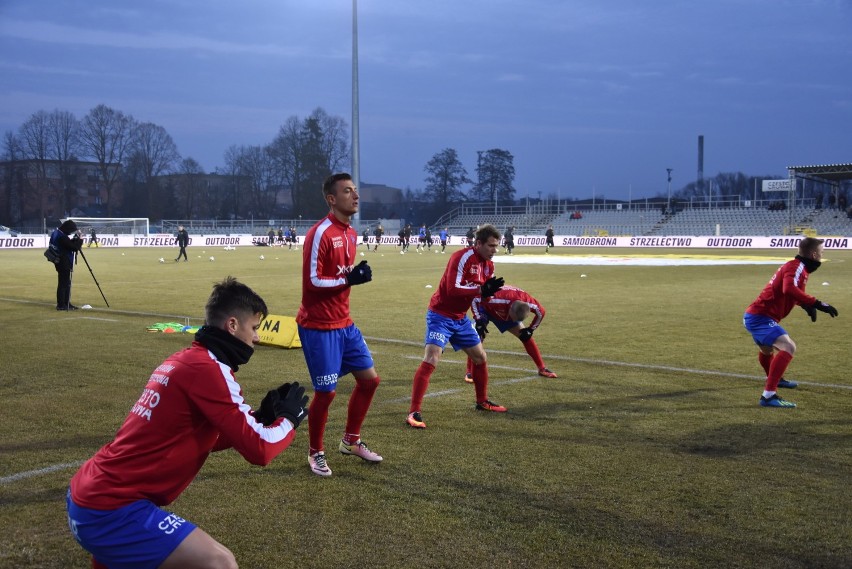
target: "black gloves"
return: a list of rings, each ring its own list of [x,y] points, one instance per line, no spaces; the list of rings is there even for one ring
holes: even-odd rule
[[[812,306],[800,305],[805,312],[807,313],[810,318],[812,322],[816,322],[817,317],[817,313],[816,309]]]
[[[487,328],[488,322],[487,318],[482,320],[478,320],[475,325],[476,332],[478,333],[480,340],[484,340],[486,335],[489,333]]]
[[[518,337],[521,341],[525,343],[529,341],[532,337],[533,333],[533,329],[529,328],[523,328],[519,333]]]
[[[838,316],[838,312],[836,308],[824,302],[817,300],[812,306],[812,308],[828,314],[833,318]],[[813,317],[812,315],[812,320],[815,320],[815,313]]]
[[[504,284],[504,279],[501,277],[490,277],[481,287],[481,297],[489,297],[494,295]]]
[[[279,416],[288,419],[296,429],[307,414],[307,406],[309,398],[304,394],[305,390],[297,381],[292,384],[286,383],[277,388],[269,391],[262,401],[260,406],[254,413],[255,418],[265,426],[271,425]]]
[[[252,412],[256,420],[266,426],[268,426],[273,423],[275,419],[274,408],[275,402],[279,400],[280,398],[278,391],[274,389],[269,391],[263,399],[259,407]]]
[[[347,280],[350,287],[368,282],[372,280],[372,271],[366,260],[364,260],[352,269],[352,270],[347,276]]]

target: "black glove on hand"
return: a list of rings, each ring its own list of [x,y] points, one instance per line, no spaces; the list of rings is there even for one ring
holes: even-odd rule
[[[528,341],[532,338],[533,334],[533,330],[529,328],[523,328],[519,333],[518,337],[524,343]]]
[[[303,419],[308,416],[307,407],[309,399],[305,392],[304,387],[300,386],[298,382],[291,383],[293,384],[286,383],[279,387],[276,391],[278,398],[274,403],[274,408],[275,418],[282,417],[288,419],[296,429]],[[285,396],[280,396],[283,391]]]
[[[253,411],[255,419],[265,426],[269,426],[274,422],[276,418],[274,406],[279,401],[280,397],[278,390],[273,389],[269,391],[263,399],[259,407]]]
[[[816,322],[817,318],[817,310],[812,306],[801,305],[802,309],[806,312],[812,321],[812,322]]]
[[[488,320],[481,320],[476,322],[475,329],[479,336],[480,340],[484,340],[488,332],[487,326],[488,324]]]
[[[366,260],[364,260],[352,269],[352,270],[347,276],[347,280],[350,287],[368,282],[372,280],[372,271]]]
[[[488,297],[492,296],[499,290],[503,287],[504,283],[504,279],[501,277],[490,277],[481,287],[481,297]]]
[[[817,310],[824,312],[828,314],[833,318],[838,316],[838,312],[836,308],[824,302],[817,300],[812,307]]]

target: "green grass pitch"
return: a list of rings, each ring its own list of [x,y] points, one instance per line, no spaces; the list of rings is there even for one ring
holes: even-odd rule
[[[416,431],[404,426],[413,375],[422,357],[425,309],[449,257],[384,247],[367,254],[375,280],[352,290],[352,313],[373,351],[381,383],[363,429],[363,439],[386,460],[375,466],[335,452],[353,379],[343,378],[329,418],[325,442],[334,476],[322,480],[307,469],[307,426],[302,426],[293,445],[266,468],[253,467],[231,450],[211,456],[197,479],[170,509],[200,526],[234,552],[242,568],[429,567],[749,567],[800,568],[852,566],[852,380],[849,375],[852,328],[852,252],[828,251],[822,268],[809,279],[808,291],[840,309],[836,320],[821,313],[815,325],[798,309],[783,323],[800,348],[786,376],[802,383],[781,395],[800,405],[793,410],[759,408],[761,385],[756,349],[741,324],[742,313],[780,264],[694,267],[572,266],[497,263],[497,274],[534,295],[548,311],[536,338],[547,364],[560,378],[540,378],[517,338],[492,331],[487,340],[491,398],[511,409],[506,415],[475,412],[472,387],[463,382],[464,358],[449,350],[434,374],[423,411],[429,429]],[[191,342],[190,335],[146,333],[149,324],[187,317],[197,325],[212,284],[230,273],[262,294],[274,314],[296,314],[301,294],[301,254],[280,249],[192,247],[189,262],[171,263],[177,249],[84,249],[87,258],[112,308],[107,309],[82,258],[75,271],[72,302],[95,309],[66,313],[54,311],[56,275],[39,250],[0,252],[0,433],[0,524],[4,529],[0,567],[85,568],[89,560],[66,529],[64,493],[75,468],[112,437],[160,360]],[[301,351],[261,347],[237,375],[248,401],[256,405],[268,389],[285,381],[308,381]],[[635,251],[557,250],[556,255],[631,254]],[[724,253],[779,258],[778,251]],[[516,249],[517,256],[544,251]]]

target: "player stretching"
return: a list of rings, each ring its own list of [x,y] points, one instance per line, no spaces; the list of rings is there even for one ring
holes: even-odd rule
[[[783,380],[784,373],[795,353],[796,345],[786,331],[780,325],[780,321],[788,315],[796,305],[801,306],[815,323],[818,310],[829,314],[833,319],[839,312],[832,306],[804,293],[808,276],[820,267],[823,249],[823,240],[806,236],[800,243],[798,256],[780,267],[753,303],[746,309],[743,320],[745,326],[752,336],[759,349],[758,359],[767,376],[763,393],[759,401],[760,406],[770,407],[795,408],[796,404],[779,397],[776,392],[778,387],[796,388],[797,383]]]
[[[474,246],[457,251],[451,256],[436,292],[432,295],[426,317],[425,355],[414,376],[411,401],[407,424],[416,428],[427,428],[421,414],[422,402],[429,385],[430,378],[448,341],[456,351],[462,349],[473,361],[473,379],[476,396],[476,409],[485,411],[506,412],[506,408],[488,400],[487,393],[488,373],[485,352],[479,337],[466,313],[474,298],[492,296],[503,284],[503,279],[494,277],[494,267],[492,259],[499,246],[500,234],[493,225],[485,225],[476,232]]]
[[[252,412],[234,375],[249,359],[258,340],[257,330],[268,312],[265,302],[249,288],[230,277],[215,285],[206,305],[206,324],[196,333],[193,345],[172,355],[155,369],[114,439],[86,461],[72,478],[67,496],[68,525],[76,540],[93,555],[92,568],[101,569],[108,567],[237,567],[231,551],[193,523],[161,508],[173,502],[190,484],[212,452],[233,448],[251,464],[265,465],[289,446],[301,421],[306,417],[304,388],[296,382],[269,391],[258,409]]]
[[[541,354],[535,341],[532,337],[533,333],[542,322],[546,312],[543,306],[533,297],[521,289],[512,286],[504,285],[494,296],[486,298],[474,298],[471,308],[476,325],[476,329],[483,343],[488,332],[487,325],[492,321],[501,333],[508,332],[519,338],[527,352],[533,360],[537,367],[539,375],[548,378],[557,378],[556,374],[547,368],[543,361]],[[472,373],[473,361],[468,357],[466,382],[473,383]],[[530,313],[535,316],[528,327],[524,327],[523,322]]]
[[[326,463],[323,438],[330,405],[335,397],[338,378],[352,372],[356,383],[349,400],[345,432],[338,448],[342,454],[357,456],[368,462],[382,462],[381,456],[367,448],[360,438],[360,430],[380,381],[370,352],[360,332],[350,317],[349,299],[351,287],[372,280],[372,272],[366,260],[354,267],[358,235],[348,222],[358,210],[358,193],[350,174],[340,173],[327,177],[321,190],[331,211],[329,215],[315,224],[306,234],[303,250],[302,301],[296,318],[304,355],[315,392],[310,408],[309,434],[310,442],[308,462],[312,472],[320,476],[329,476],[333,473]]]

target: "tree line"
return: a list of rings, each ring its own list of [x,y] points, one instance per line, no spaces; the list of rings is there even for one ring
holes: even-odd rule
[[[81,182],[77,167],[82,162],[95,163],[97,173],[94,185],[104,197],[105,216],[205,218],[263,217],[277,211],[282,192],[288,194],[291,214],[314,218],[326,214],[326,206],[318,190],[327,175],[350,167],[348,124],[319,107],[306,117],[290,116],[280,127],[273,141],[262,145],[232,145],[223,153],[223,164],[212,172],[224,180],[213,188],[209,178],[195,158],[182,156],[170,134],[163,126],[141,120],[101,103],[81,118],[66,110],[36,111],[15,131],[7,131],[3,137],[2,160],[26,168],[26,173],[4,168],[2,217],[13,222],[21,215],[13,209],[23,201],[37,203],[40,217],[44,217],[47,206],[63,215],[78,206]],[[454,149],[448,148],[434,155],[425,166],[425,187],[421,190],[405,189],[405,200],[422,220],[424,209],[441,213],[464,201],[512,203],[515,193],[513,156],[506,150],[492,149],[478,153],[474,181],[469,175]]]
[[[3,184],[4,194],[2,217],[13,221],[20,217],[20,202],[40,202],[42,215],[48,202],[54,200],[58,213],[68,212],[79,203],[78,190],[83,183],[78,172],[80,162],[96,163],[96,187],[103,196],[107,216],[173,217],[186,218],[267,216],[274,211],[280,192],[288,192],[294,210],[307,216],[323,215],[327,209],[318,191],[325,176],[348,166],[349,155],[347,123],[319,108],[303,119],[293,115],[284,122],[273,141],[265,145],[233,145],[224,152],[223,165],[212,172],[227,179],[216,192],[211,192],[203,170],[195,158],[182,156],[171,136],[163,126],[138,120],[126,113],[100,104],[78,119],[69,110],[36,111],[15,131],[7,131],[3,136],[2,159],[5,163]],[[16,172],[15,165],[26,170]]]

